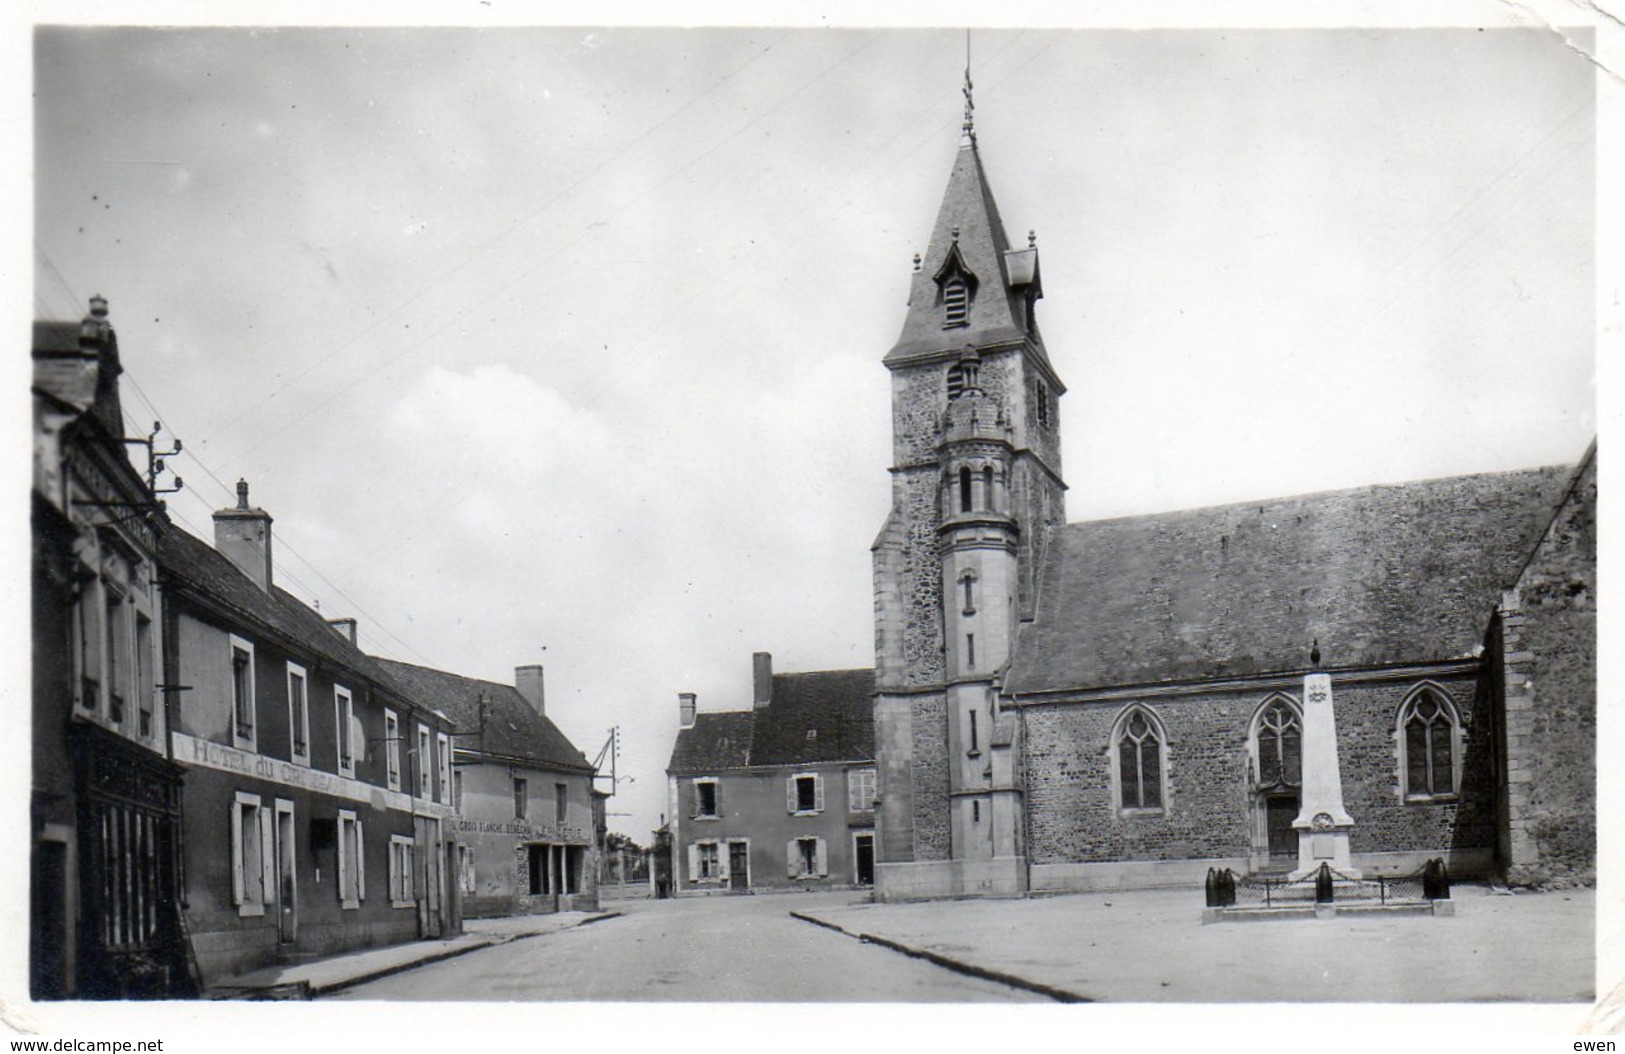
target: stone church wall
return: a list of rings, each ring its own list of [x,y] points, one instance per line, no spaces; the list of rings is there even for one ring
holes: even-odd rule
[[[1595,882],[1596,859],[1596,480],[1594,456],[1588,461],[1517,585],[1516,604],[1502,615],[1505,666],[1510,797],[1517,836],[1506,878],[1513,883],[1557,887]]]
[[[1166,810],[1160,815],[1121,816],[1114,810],[1109,752],[1112,728],[1129,701],[1024,706],[1029,824],[1029,858],[1034,865],[1088,862],[1246,859],[1254,852],[1259,823],[1250,786],[1248,734],[1254,713],[1273,691],[1259,689],[1148,699],[1141,702],[1161,721],[1166,735]],[[1489,736],[1475,736],[1475,678],[1459,676],[1433,682],[1448,691],[1462,720],[1463,740],[1461,793],[1456,801],[1404,802],[1396,726],[1399,707],[1421,679],[1381,683],[1334,683],[1344,803],[1356,822],[1350,848],[1357,857],[1384,854],[1452,853],[1457,858],[1483,862],[1494,843],[1494,784]]]

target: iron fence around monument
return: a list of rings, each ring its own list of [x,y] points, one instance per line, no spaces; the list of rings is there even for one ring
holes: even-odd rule
[[[1411,873],[1368,877],[1348,875],[1324,864],[1317,870],[1296,878],[1261,875],[1237,875],[1230,869],[1210,869],[1206,883],[1207,907],[1286,907],[1333,903],[1371,904],[1386,905],[1449,899],[1449,877],[1442,859],[1437,858]]]

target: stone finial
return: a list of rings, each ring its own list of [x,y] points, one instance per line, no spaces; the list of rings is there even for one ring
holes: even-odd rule
[[[1029,229],[1028,234],[1028,242],[1029,248],[1036,248],[1036,234],[1034,230]]]

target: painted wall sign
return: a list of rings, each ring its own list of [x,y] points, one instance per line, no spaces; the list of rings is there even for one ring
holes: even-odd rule
[[[310,768],[195,737],[176,731],[171,734],[173,758],[179,764],[239,774],[286,787],[306,790],[368,804],[378,809],[390,809],[421,815],[451,819],[455,814],[450,807],[429,802],[354,779]]]
[[[539,841],[558,842],[568,842],[584,844],[589,840],[585,829],[568,824],[534,825],[518,820],[502,822],[460,819],[455,822],[455,830],[485,834],[505,834]]]

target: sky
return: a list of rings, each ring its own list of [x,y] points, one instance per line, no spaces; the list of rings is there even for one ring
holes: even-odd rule
[[[773,25],[756,28],[39,28],[34,37],[33,316],[78,319],[92,294],[105,295],[121,343],[129,433],[180,437],[173,519],[204,539],[240,477],[275,520],[276,581],[332,618],[357,617],[366,651],[510,684],[514,665],[545,664],[548,714],[591,760],[616,726],[621,748],[610,826],[644,842],[661,817],[680,692],[697,692],[701,710],[748,708],[752,651],[770,651],[779,672],[868,667],[873,661],[870,547],[889,505],[889,379],[880,363],[902,326],[913,253],[923,251],[958,145],[967,50],[964,30]],[[1516,8],[1484,3],[1482,23],[1432,29],[975,29],[969,43],[979,149],[1012,241],[1035,231],[1045,280],[1038,322],[1067,392],[1059,403],[1069,518],[1077,521],[1444,475],[1575,462],[1597,432],[1596,86],[1584,32],[1511,25]]]

